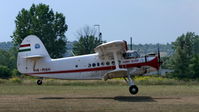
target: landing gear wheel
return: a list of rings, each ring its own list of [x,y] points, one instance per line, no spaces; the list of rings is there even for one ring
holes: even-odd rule
[[[138,87],[135,85],[131,85],[129,88],[129,92],[134,95],[138,93]]]
[[[38,85],[42,85],[42,80],[37,80],[37,83]]]

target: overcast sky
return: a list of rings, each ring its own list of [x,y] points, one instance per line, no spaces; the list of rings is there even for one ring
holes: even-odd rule
[[[117,40],[127,40],[127,42],[132,35],[133,39],[133,43],[137,44],[142,43],[169,43],[176,40],[175,39],[183,33],[190,32],[194,32],[199,35],[199,0],[5,0],[0,2],[0,42],[5,41],[11,41],[10,37],[15,29],[15,24],[14,22],[17,15],[22,8],[29,9],[33,3],[37,4],[42,3],[49,5],[53,10],[59,12],[63,13],[66,18],[66,22],[69,26],[66,35],[69,41],[77,40],[76,33],[78,30],[86,25],[92,26],[95,24],[100,24],[100,29],[103,34],[103,39],[108,41]]]

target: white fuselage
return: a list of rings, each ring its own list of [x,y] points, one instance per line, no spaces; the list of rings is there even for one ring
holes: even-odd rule
[[[64,58],[47,60],[39,61],[37,60],[32,63],[34,65],[30,65],[33,66],[26,69],[29,72],[23,73],[33,76],[51,78],[63,79],[74,80],[94,80],[103,79],[104,75],[108,72],[115,69],[115,64],[114,59],[100,59],[97,53],[96,53],[94,54],[93,54],[78,56]],[[150,62],[156,58],[157,57],[139,57],[141,58],[123,59],[125,58],[118,59],[120,68],[127,68],[128,72],[128,73],[132,73],[133,70],[138,67],[138,68],[142,66],[151,66],[146,62]]]

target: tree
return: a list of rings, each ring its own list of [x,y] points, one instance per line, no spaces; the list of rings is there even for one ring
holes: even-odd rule
[[[199,55],[194,55],[190,62],[189,66],[189,70],[191,74],[190,75],[189,77],[195,79],[195,78],[199,78]]]
[[[171,58],[172,61],[171,62],[173,66],[172,67],[175,71],[175,76],[177,76],[179,78],[191,78],[195,77],[194,74],[198,73],[198,69],[196,69],[199,62],[198,60],[199,58],[197,56],[199,52],[198,50],[199,48],[198,44],[199,42],[199,36],[192,32],[187,32],[189,33],[184,34],[177,38],[177,39],[174,43],[173,41],[174,54]]]
[[[6,79],[11,77],[10,69],[6,66],[4,66],[0,65],[0,78],[2,78]]]
[[[9,62],[10,62],[9,58],[10,56],[8,52],[4,50],[1,50],[0,48],[0,65],[5,66],[9,66]]]
[[[100,37],[96,37],[95,34],[96,36],[96,30],[91,28],[92,27],[87,26],[86,25],[83,29],[78,32],[77,32],[79,40],[77,41],[79,42],[74,43],[73,48],[73,53],[76,55],[80,55],[94,53],[94,48],[96,48],[96,47],[104,42]]]
[[[10,48],[8,51],[4,50],[0,50],[0,78],[10,78],[11,76],[12,75],[17,76],[21,75],[16,69],[16,63],[17,51],[16,47],[12,47],[14,48]]]
[[[9,64],[7,65],[11,70],[16,68],[17,62],[17,56],[18,52],[16,47],[13,47],[8,50],[9,55],[8,59],[9,57]]]
[[[195,35],[195,37],[193,39],[193,52],[192,50],[193,54],[199,54],[199,35]]]
[[[50,9],[48,5],[42,4],[37,5],[33,4],[29,10],[23,9],[21,10],[17,16],[15,21],[16,25],[16,29],[11,37],[12,38],[15,45],[18,46],[19,46],[24,38],[29,35],[37,35],[41,40],[44,44],[48,51],[51,57],[54,58],[62,57],[62,56],[66,51],[66,40],[65,33],[67,30],[67,26],[65,22],[65,18],[62,13],[57,13],[59,12],[54,13],[52,9]]]

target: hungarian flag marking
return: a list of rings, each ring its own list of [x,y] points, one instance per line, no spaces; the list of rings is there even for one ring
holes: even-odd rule
[[[30,44],[22,44],[21,46],[20,44],[19,51],[20,52],[31,51],[31,49]]]

